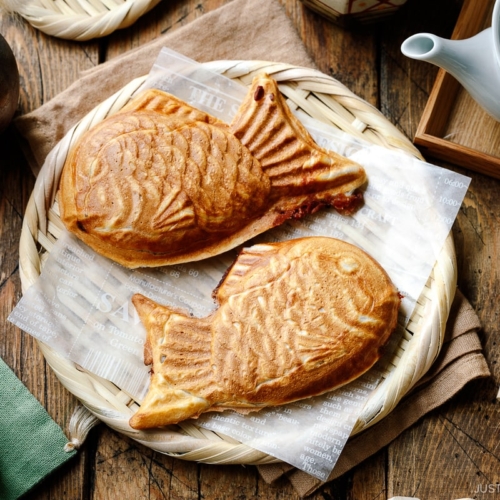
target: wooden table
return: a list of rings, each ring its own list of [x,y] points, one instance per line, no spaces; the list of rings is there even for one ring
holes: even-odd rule
[[[493,378],[468,385],[457,397],[410,428],[388,446],[349,473],[313,494],[313,499],[378,499],[401,495],[425,499],[500,498],[499,406],[495,399],[500,378],[497,339],[500,327],[499,315],[500,181],[438,161],[434,162],[472,177],[472,183],[453,229],[458,257],[459,286],[475,308],[483,325],[481,337]],[[432,65],[407,60],[400,52],[400,42],[413,33],[426,31],[449,37],[460,10],[461,0],[411,0],[387,23],[350,31],[343,30],[305,8],[298,0],[280,0],[320,69],[338,79],[363,98],[376,106],[410,138],[414,136],[437,71]],[[163,456],[126,439],[102,425],[92,431],[77,457],[29,494],[30,499],[198,498],[211,499],[292,499],[298,496],[289,483],[283,480],[274,486],[266,485],[254,467],[203,465]],[[35,30],[22,19],[0,14],[0,31],[14,50],[21,76],[20,114],[33,110],[70,85],[80,72],[155,38],[167,30],[175,30],[231,0],[178,0],[163,2],[129,28],[115,33],[102,40],[79,43],[51,38]],[[76,401],[60,384],[46,364],[34,340],[5,319],[21,296],[18,262],[18,244],[24,210],[35,180],[16,143],[16,132],[11,126],[0,138],[0,355],[61,426],[66,428]]]

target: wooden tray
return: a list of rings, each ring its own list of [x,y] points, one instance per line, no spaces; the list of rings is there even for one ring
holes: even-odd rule
[[[413,141],[426,157],[434,157],[500,179],[500,123],[491,118],[470,96],[465,90],[450,74],[440,68]],[[473,36],[491,25],[491,18],[494,0],[465,0],[451,39],[464,39]]]

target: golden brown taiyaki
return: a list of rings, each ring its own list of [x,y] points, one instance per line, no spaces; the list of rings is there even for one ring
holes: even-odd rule
[[[311,237],[272,244],[258,244],[242,251],[215,292],[219,307],[207,318],[191,317],[181,311],[159,305],[140,294],[133,295],[133,302],[147,331],[145,363],[152,366],[151,383],[145,399],[130,421],[132,428],[141,429],[172,424],[208,411],[231,409],[238,411],[254,411],[266,406],[283,404],[324,393],[347,383],[367,371],[379,358],[383,347],[396,326],[400,299],[398,292],[383,268],[371,257],[357,247],[336,239],[324,237]]]
[[[106,119],[87,132],[70,152],[62,173],[59,199],[62,219],[67,228],[96,251],[128,267],[157,266],[202,259],[228,250],[292,217],[299,217],[324,205],[332,205],[347,211],[357,204],[360,195],[352,193],[367,180],[362,166],[337,154],[320,148],[290,111],[272,78],[263,74],[255,79],[232,124],[228,125],[176,98],[159,90],[148,90],[132,101],[120,112]]]

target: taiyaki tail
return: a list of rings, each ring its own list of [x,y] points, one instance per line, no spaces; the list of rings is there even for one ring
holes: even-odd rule
[[[334,152],[326,150],[318,146],[307,130],[291,112],[277,85],[276,81],[264,73],[254,78],[252,86],[231,125],[231,130],[260,162],[271,181],[273,196],[316,193],[315,200],[323,200],[338,194],[351,192],[366,182],[366,175],[362,166]]]
[[[188,418],[196,417],[212,405],[207,399],[213,391],[214,387],[211,376],[210,359],[210,348],[211,342],[210,331],[206,321],[189,317],[177,310],[162,306],[137,293],[132,300],[147,331],[147,341],[145,347],[145,362],[152,365],[152,371],[150,388],[139,410],[134,414],[129,423],[134,429],[144,429],[162,426],[164,422],[175,423]]]

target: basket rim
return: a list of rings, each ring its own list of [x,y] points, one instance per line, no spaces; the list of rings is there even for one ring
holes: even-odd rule
[[[104,0],[82,0],[74,1],[62,0],[58,2],[39,0],[27,0],[20,2],[13,0],[1,0],[7,10],[19,15],[35,28],[49,35],[64,39],[79,41],[85,41],[106,36],[118,29],[122,29],[130,26],[140,17],[157,5],[162,0],[115,0],[111,2]]]
[[[130,398],[118,388],[82,370],[73,363],[63,358],[46,345],[38,342],[47,361],[63,385],[82,402],[85,407],[99,419],[115,430],[158,451],[189,460],[211,463],[261,464],[282,461],[210,431],[201,431],[190,423],[165,431],[177,437],[168,447],[163,440],[153,441],[146,434],[132,430],[118,408],[130,407]],[[400,364],[410,360],[415,369],[384,380],[374,392],[353,431],[354,436],[385,417],[429,369],[441,349],[446,322],[454,295],[457,277],[454,244],[450,233],[439,255],[426,289],[425,310],[419,319],[408,327],[406,341],[412,347],[403,352]],[[397,149],[403,144],[404,150],[422,160],[421,155],[412,143],[375,108],[364,101],[335,79],[316,70],[280,63],[241,60],[237,61],[214,61],[203,64],[208,68],[245,83],[255,74],[264,70],[277,80],[281,88],[291,82],[295,83],[300,95],[298,101],[307,100],[304,93],[322,102],[322,98],[333,97],[350,115],[353,122],[369,122],[355,128],[363,138],[380,140],[383,145]],[[56,196],[58,180],[69,146],[84,130],[121,108],[142,84],[146,76],[131,81],[85,116],[71,129],[50,153],[40,173],[26,210],[20,242],[20,274],[24,292],[41,273],[43,255],[37,247],[51,245],[50,225],[58,225],[50,210]],[[415,361],[415,351],[426,353]],[[307,90],[308,86],[322,91]],[[289,101],[294,99],[286,94]]]

